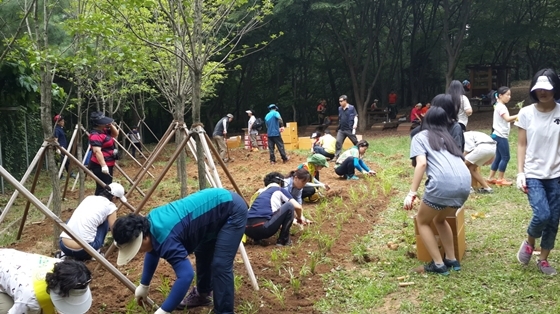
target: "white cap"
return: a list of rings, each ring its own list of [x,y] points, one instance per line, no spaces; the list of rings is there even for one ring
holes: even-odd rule
[[[246,113],[251,114],[252,114],[252,111],[250,110],[246,110]]]
[[[123,202],[127,202],[127,198],[125,196],[125,192],[124,188],[121,184],[117,183],[112,183],[108,185],[110,188],[110,193],[121,200]]]
[[[144,233],[140,232],[139,236],[127,243],[121,244],[116,243],[116,247],[119,249],[117,260],[117,265],[120,266],[124,265],[131,261],[139,251],[141,247],[143,239],[143,234]]]
[[[50,292],[50,298],[54,306],[58,312],[63,313],[70,313],[83,314],[87,313],[90,308],[92,304],[92,295],[88,284],[87,288],[81,289],[73,289],[69,291],[69,296],[64,297],[53,291]]]
[[[535,85],[531,88],[531,92],[538,89],[548,90],[552,90],[554,89],[547,76],[539,76]]]

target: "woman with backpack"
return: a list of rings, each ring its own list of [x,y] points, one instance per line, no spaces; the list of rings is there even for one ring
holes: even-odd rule
[[[262,119],[258,118],[255,117],[252,110],[246,110],[246,114],[247,113],[249,117],[248,126],[248,133],[251,144],[251,150],[254,152],[259,151],[258,143],[257,140],[258,132],[262,129],[263,123]]]

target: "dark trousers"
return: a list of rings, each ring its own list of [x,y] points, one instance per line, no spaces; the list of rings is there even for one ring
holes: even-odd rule
[[[353,176],[355,173],[354,159],[357,157],[348,157],[336,168],[335,169],[336,174],[340,176]]]
[[[108,220],[106,220],[99,226],[98,226],[95,239],[91,242],[89,244],[93,249],[98,250],[103,246],[105,239],[109,229],[109,225]],[[83,249],[78,250],[67,248],[62,241],[62,237],[59,240],[59,245],[62,252],[67,256],[73,257],[74,259],[83,261],[90,260],[91,256]]]
[[[131,148],[131,155],[135,158],[136,149],[137,150],[141,152],[142,150],[141,143],[134,143],[134,141],[131,145],[130,150]]]
[[[352,135],[352,130],[338,130],[336,140],[337,140],[336,145],[336,150],[335,154],[336,156],[340,155],[341,150],[344,142],[346,138],[349,138],[355,146],[358,142],[357,138],[353,133]]]
[[[309,197],[315,194],[316,193],[316,189],[315,187],[311,187],[307,186],[302,189],[302,199]]]
[[[320,154],[326,157],[326,158],[330,158],[330,159],[334,158],[334,154],[328,153],[322,146],[316,145],[315,144],[314,149],[313,147],[314,153]]]
[[[269,220],[262,218],[256,218],[248,219],[245,234],[254,240],[259,240],[268,238],[274,235],[280,229],[280,234],[277,243],[284,244],[288,243],[290,238],[290,229],[293,223],[295,207],[289,202],[282,205],[273,215]]]
[[[218,232],[215,239],[200,244],[194,251],[196,262],[197,288],[200,293],[209,293],[213,290],[214,313],[221,314],[230,313],[234,313],[234,286],[233,263],[242,237],[244,233],[247,220],[247,206],[245,202],[238,194],[232,193],[233,198],[230,208],[230,215],[227,221]]]
[[[268,139],[268,146],[270,155],[270,159],[271,163],[276,161],[275,154],[274,146],[276,145],[283,161],[289,160],[288,159],[285,152],[283,140],[282,140],[281,136],[269,136]]]
[[[108,185],[108,184],[112,183],[113,170],[113,166],[109,166],[109,175],[102,172],[101,170],[101,166],[98,164],[92,161],[90,161],[88,165],[89,169],[102,181],[106,184]],[[96,195],[101,195],[105,187],[96,182],[95,196]]]

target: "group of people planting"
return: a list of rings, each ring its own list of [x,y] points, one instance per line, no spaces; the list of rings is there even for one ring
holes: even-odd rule
[[[376,174],[362,161],[369,144],[366,140],[354,141],[353,147],[342,153],[326,132],[318,140],[313,154],[287,174],[272,172],[264,176],[264,186],[254,194],[248,206],[240,195],[222,188],[209,188],[151,210],[146,216],[131,214],[117,218],[117,203],[126,201],[124,186],[111,182],[115,131],[112,120],[97,112],[93,115],[94,127],[90,140],[94,155],[89,166],[107,185],[97,185],[94,195],[86,197],[78,206],[67,223],[69,228],[93,248],[100,250],[110,229],[118,251],[117,265],[127,264],[140,252],[144,253],[144,263],[140,282],[134,294],[139,304],[146,301],[154,274],[162,257],[171,265],[177,277],[168,296],[154,314],[166,314],[178,309],[214,305],[214,313],[234,313],[234,287],[233,264],[238,247],[244,235],[259,243],[277,234],[276,246],[291,246],[290,229],[294,223],[305,225],[313,222],[304,216],[303,202],[317,202],[322,196],[318,188],[330,189],[329,184],[320,181],[320,171],[329,167],[328,158],[335,162],[335,173],[345,180],[357,180],[356,169],[366,176]],[[517,254],[519,262],[526,265],[531,261],[537,238],[541,239],[537,268],[546,275],[555,275],[556,271],[548,262],[549,253],[554,246],[560,217],[560,107],[556,100],[560,98],[560,80],[552,69],[543,69],[536,74],[531,83],[530,96],[534,103],[521,109],[518,115],[511,116],[505,106],[512,95],[508,87],[499,87],[494,96],[496,101],[492,135],[467,130],[458,115],[464,103],[460,93],[451,92],[436,96],[431,102],[431,108],[423,115],[419,126],[411,132],[410,156],[414,169],[413,179],[403,205],[406,210],[413,209],[424,174],[428,177],[417,214],[418,230],[433,261],[423,267],[426,272],[449,275],[449,270],[460,270],[461,266],[454,253],[452,230],[445,218],[456,213],[473,191],[471,185],[472,178],[482,184],[479,193],[492,193],[491,183],[501,186],[513,185],[503,177],[509,158],[508,137],[512,120],[519,127],[516,187],[527,194],[533,215],[527,230],[527,238],[523,241]],[[92,258],[79,244],[63,232],[59,240],[61,252],[54,258],[7,249],[0,249],[0,313],[86,313],[93,303],[90,289],[91,273],[82,262]],[[490,177],[485,180],[476,168],[492,162]],[[192,253],[196,256],[196,286],[190,289],[195,273],[187,256]],[[445,254],[441,255],[430,223],[436,226]],[[224,136],[230,116],[222,122]],[[345,104],[347,98],[341,98],[341,105]]]

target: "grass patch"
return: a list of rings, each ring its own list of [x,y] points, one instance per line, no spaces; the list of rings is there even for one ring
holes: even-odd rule
[[[467,248],[460,272],[452,272],[449,277],[416,274],[410,271],[423,263],[407,255],[416,251],[413,220],[414,211],[407,212],[402,209],[402,201],[409,189],[413,172],[408,158],[410,138],[406,135],[401,137],[376,138],[366,157],[367,161],[376,163],[379,169],[377,179],[384,193],[397,192],[391,199],[368,235],[356,238],[351,244],[353,265],[324,275],[325,295],[316,305],[317,310],[324,313],[444,313],[541,313],[556,312],[560,307],[556,297],[558,289],[556,279],[546,277],[539,272],[534,259],[527,267],[521,267],[515,258],[521,241],[526,238],[526,229],[532,214],[526,196],[513,187],[495,188],[495,193],[488,195],[472,194],[465,204],[465,225]],[[506,172],[506,178],[514,179],[516,172],[516,154],[517,130],[513,127],[510,138],[511,159]],[[406,280],[415,283],[409,287],[399,287],[397,277],[408,276]],[[560,259],[554,250],[548,260],[556,267]],[[399,243],[395,250],[388,249],[387,242]],[[489,167],[482,167],[483,177],[488,175]]]

